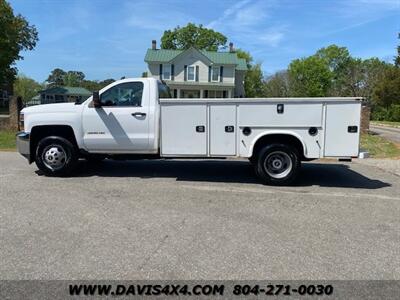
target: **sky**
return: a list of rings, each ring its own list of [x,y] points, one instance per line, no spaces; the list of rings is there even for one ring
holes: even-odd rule
[[[17,63],[18,71],[43,83],[53,68],[82,71],[90,80],[118,79],[122,77],[139,77],[147,68],[144,58],[147,49],[151,47],[151,40],[156,39],[158,47],[164,30],[186,25],[189,21],[223,33],[234,46],[250,52],[256,62],[261,62],[265,76],[286,68],[293,59],[311,55],[320,48],[333,44],[347,47],[353,56],[363,58],[376,57],[388,61],[392,61],[399,43],[397,36],[400,31],[400,0],[248,0],[234,1],[198,0],[194,1],[166,0],[161,1],[139,0],[8,0],[16,13],[24,16],[29,22],[37,27],[39,34],[39,42],[34,50],[22,53],[25,59]]]

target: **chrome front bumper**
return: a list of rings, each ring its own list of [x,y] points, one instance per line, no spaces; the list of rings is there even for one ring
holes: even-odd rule
[[[17,149],[19,153],[30,161],[30,137],[29,133],[21,132],[20,132],[16,135],[16,139]]]

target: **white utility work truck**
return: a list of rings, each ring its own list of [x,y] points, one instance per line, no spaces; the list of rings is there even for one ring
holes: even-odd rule
[[[164,83],[152,78],[140,78],[119,80],[107,86],[82,103],[63,103],[33,106],[22,110],[20,118],[23,131],[17,135],[17,143],[19,152],[28,159],[29,163],[36,162],[38,168],[46,175],[61,176],[72,173],[80,157],[90,160],[115,159],[160,158],[216,158],[237,157],[248,158],[255,168],[255,172],[266,184],[288,184],[296,177],[302,161],[328,157],[350,159],[358,156],[359,150],[361,98],[270,98],[256,99],[240,98],[218,99],[171,99],[168,87]]]

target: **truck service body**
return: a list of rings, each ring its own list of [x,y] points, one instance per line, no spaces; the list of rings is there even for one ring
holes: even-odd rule
[[[301,161],[329,157],[350,159],[359,155],[359,147],[361,98],[340,97],[328,98],[242,98],[216,99],[169,99],[169,89],[161,82],[152,78],[140,78],[119,80],[107,86],[81,104],[67,103],[40,105],[22,109],[21,116],[23,131],[17,135],[17,144],[19,152],[27,158],[30,163],[35,162],[45,174],[57,176],[71,174],[79,158],[95,159],[127,157],[200,158],[211,158],[238,157],[247,158],[253,163],[256,173],[265,183],[276,184],[287,184],[296,177]]]

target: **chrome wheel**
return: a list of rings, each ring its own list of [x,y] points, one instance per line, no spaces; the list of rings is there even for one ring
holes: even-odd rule
[[[273,178],[278,179],[286,177],[291,171],[293,166],[292,161],[290,157],[286,152],[280,151],[274,151],[267,155],[264,161],[264,168],[266,173]]]
[[[53,171],[62,169],[65,165],[67,161],[67,154],[63,147],[59,145],[48,145],[43,151],[43,155],[42,157],[44,165]]]

